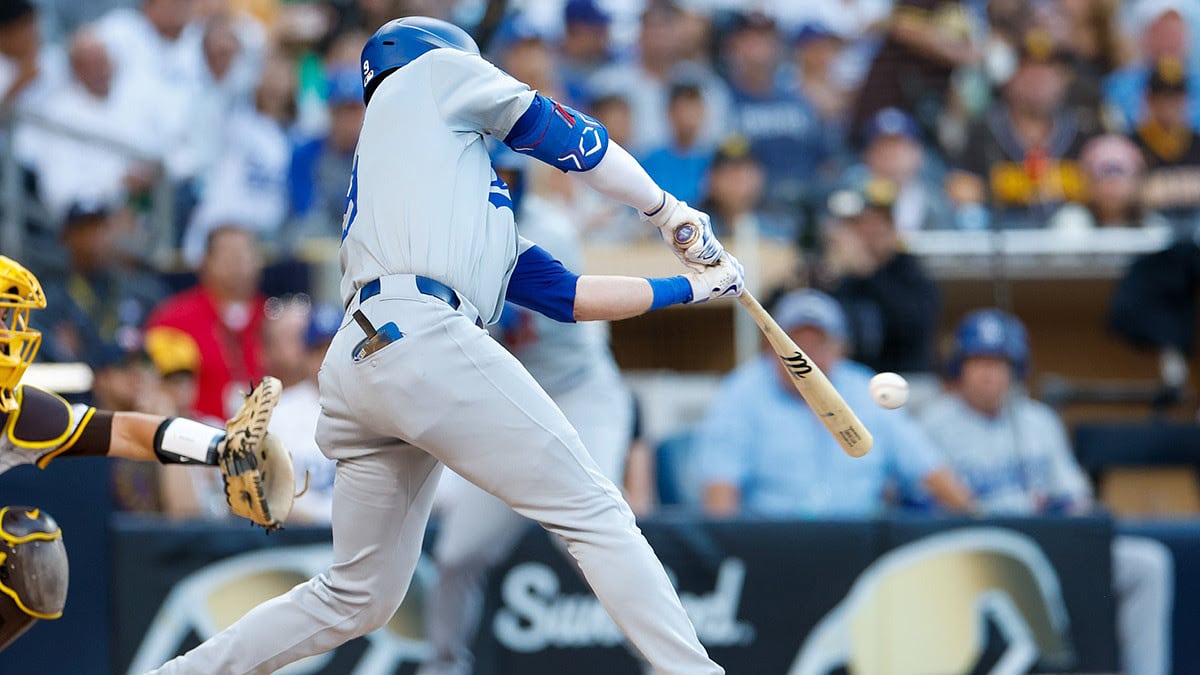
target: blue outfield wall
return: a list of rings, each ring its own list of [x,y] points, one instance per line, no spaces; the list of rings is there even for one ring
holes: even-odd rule
[[[1045,657],[1037,670],[1108,672],[1115,670],[1109,561],[1106,551],[1113,524],[1105,519],[972,521],[901,517],[862,522],[712,522],[675,516],[645,520],[643,529],[670,569],[704,640],[732,672],[789,673],[800,661],[836,672],[847,664],[915,657],[900,641],[920,645],[926,620],[895,621],[887,617],[928,617],[930,631],[943,618],[919,607],[931,593],[948,606],[969,607],[972,590],[946,595],[954,575],[946,565],[1005,586]],[[181,523],[109,513],[108,466],[102,459],[54,463],[45,471],[20,468],[0,477],[0,503],[38,506],[51,512],[62,526],[71,561],[70,593],[64,619],[40,622],[0,656],[0,672],[125,673],[136,663],[157,663],[196,644],[207,631],[319,570],[328,561],[328,529],[293,527],[270,537],[244,523]],[[491,580],[478,649],[480,674],[572,672],[637,672],[620,638],[556,546],[535,526]],[[371,662],[375,673],[409,673],[428,652],[421,627],[424,595],[435,574],[427,558],[420,568],[409,599],[384,630],[351,643],[312,666],[317,673],[345,673]],[[1200,645],[1188,637],[1200,634],[1200,521],[1119,523],[1117,532],[1157,538],[1171,548],[1175,561],[1174,672],[1200,673]],[[1002,611],[985,617],[984,645],[971,653],[977,667],[995,662],[1010,642]],[[880,624],[848,654],[830,653],[809,636],[847,634],[853,618],[871,616]],[[898,602],[880,602],[874,590],[890,584]],[[1055,623],[1056,606],[1065,609],[1066,623]]]

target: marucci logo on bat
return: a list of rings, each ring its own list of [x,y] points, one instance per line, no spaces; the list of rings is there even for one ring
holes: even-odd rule
[[[804,379],[806,375],[812,372],[813,368],[802,353],[798,352],[788,357],[780,356],[780,358],[791,375],[795,378]]]

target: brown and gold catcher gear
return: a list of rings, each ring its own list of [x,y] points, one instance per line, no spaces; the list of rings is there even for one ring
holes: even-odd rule
[[[0,509],[0,650],[4,649],[39,619],[57,619],[63,614],[68,586],[68,560],[60,528],[53,518],[39,509],[20,506],[7,506]]]

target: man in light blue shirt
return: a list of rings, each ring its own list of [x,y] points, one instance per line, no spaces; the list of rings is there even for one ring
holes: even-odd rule
[[[929,404],[919,419],[941,457],[960,475],[975,499],[978,513],[989,515],[1046,515],[1084,513],[1092,508],[1092,489],[1074,457],[1063,422],[1049,406],[1026,395],[1018,385],[1029,369],[1029,344],[1024,325],[1014,316],[996,309],[981,309],[964,316],[955,333],[946,371],[955,387]],[[1113,595],[1117,614],[1117,633],[1123,670],[1130,675],[1162,675],[1171,672],[1171,624],[1173,589],[1173,563],[1168,549],[1159,541],[1143,537],[1115,535],[1112,542]]]
[[[727,376],[699,429],[695,446],[696,472],[702,484],[705,510],[714,515],[744,514],[771,517],[867,517],[883,511],[893,486],[904,496],[930,495],[947,510],[968,510],[971,505],[966,492],[933,451],[927,438],[905,410],[885,410],[872,402],[867,385],[874,373],[868,367],[842,358],[848,332],[845,316],[837,302],[824,293],[807,289],[789,293],[777,304],[774,315],[778,323],[825,373],[875,437],[871,453],[859,459],[845,455],[789,381],[777,358],[769,350]]]

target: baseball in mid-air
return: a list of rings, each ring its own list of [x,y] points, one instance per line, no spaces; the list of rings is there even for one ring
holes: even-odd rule
[[[898,374],[893,372],[883,372],[872,377],[869,383],[869,389],[872,399],[879,405],[888,409],[895,409],[904,405],[908,399],[909,393],[909,386],[906,380]]]

